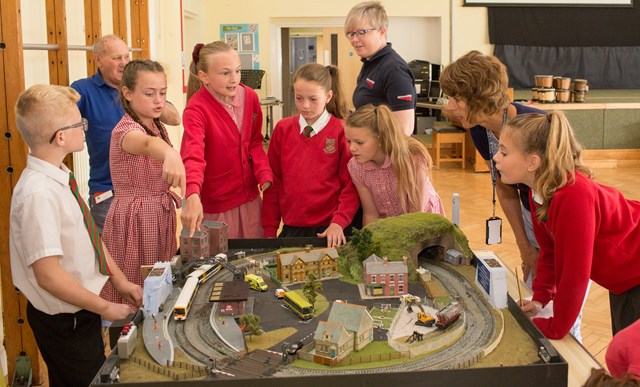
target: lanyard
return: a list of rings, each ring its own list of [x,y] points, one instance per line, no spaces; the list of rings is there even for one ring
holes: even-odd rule
[[[487,134],[489,153],[490,158],[489,162],[492,184],[492,217],[496,217],[496,188],[497,172],[495,168],[495,163],[493,159],[494,154],[493,147],[497,153],[498,149],[498,141],[494,134],[487,129]],[[508,108],[504,108],[501,130],[505,125],[507,120],[507,116]]]

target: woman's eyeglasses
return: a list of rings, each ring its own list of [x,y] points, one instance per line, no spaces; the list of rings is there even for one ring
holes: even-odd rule
[[[55,131],[49,141],[50,144],[52,144],[58,132],[70,129],[77,128],[81,127],[85,133],[88,129],[88,121],[86,118],[82,118],[80,122],[75,124],[58,129]]]
[[[351,32],[347,32],[346,35],[348,39],[353,39],[354,37],[358,37],[358,38],[362,37],[366,34],[371,31],[376,30],[376,28],[372,28],[370,29],[364,29]]]

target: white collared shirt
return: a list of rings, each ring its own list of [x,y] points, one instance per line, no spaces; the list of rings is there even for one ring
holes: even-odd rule
[[[311,137],[315,135],[320,133],[320,132],[328,123],[332,115],[325,109],[324,111],[314,124],[312,124],[313,131],[310,136]],[[299,116],[300,134],[304,134],[303,133],[304,128],[308,125],[305,119],[301,115]]]
[[[58,299],[40,287],[37,283],[32,264],[41,258],[55,256],[60,257],[60,266],[72,276],[83,286],[94,294],[99,294],[108,278],[99,273],[94,248],[85,225],[81,209],[69,186],[69,171],[63,164],[58,168],[50,163],[29,155],[26,166],[16,186],[12,197],[10,219],[10,236],[9,240],[11,267],[14,285],[22,292],[35,308],[47,314],[74,313],[82,309]]]

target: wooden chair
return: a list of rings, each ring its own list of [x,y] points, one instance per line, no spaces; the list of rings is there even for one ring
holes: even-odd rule
[[[460,162],[462,169],[465,169],[465,141],[466,131],[459,127],[453,125],[447,122],[435,122],[432,132],[432,146],[434,153],[434,165],[438,168],[440,168],[440,163],[445,162]],[[447,157],[442,157],[441,144],[452,144],[451,154]]]

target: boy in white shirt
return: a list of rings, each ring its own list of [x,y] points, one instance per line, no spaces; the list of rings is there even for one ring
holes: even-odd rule
[[[140,287],[127,281],[96,234],[95,243],[92,239],[93,219],[85,217],[80,203],[70,188],[71,173],[63,163],[66,154],[83,150],[87,121],[81,117],[77,105],[79,94],[69,87],[50,85],[35,85],[21,93],[15,108],[17,126],[30,151],[26,166],[13,192],[10,217],[10,254],[13,283],[28,299],[27,318],[43,358],[47,364],[50,386],[88,386],[105,359],[101,328],[101,317],[110,321],[125,318],[130,312],[128,305],[111,303],[98,296],[106,281],[110,280],[123,297],[138,307],[142,300],[142,291]]]

